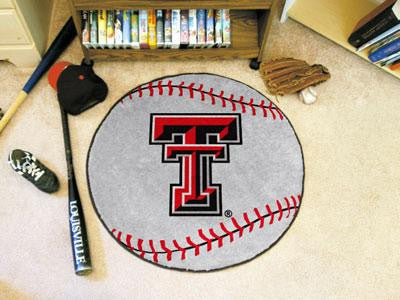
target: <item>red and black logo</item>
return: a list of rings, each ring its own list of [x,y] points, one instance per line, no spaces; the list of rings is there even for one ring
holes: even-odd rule
[[[241,114],[151,114],[150,133],[150,144],[162,144],[162,163],[180,163],[180,175],[179,184],[170,184],[170,216],[220,216],[222,212],[222,201],[221,184],[212,182],[212,163],[229,163],[229,144],[242,144],[241,123]]]

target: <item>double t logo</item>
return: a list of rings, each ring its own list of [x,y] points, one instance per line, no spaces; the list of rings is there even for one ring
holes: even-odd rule
[[[229,163],[229,144],[241,144],[241,123],[240,114],[151,114],[150,135],[150,144],[162,144],[162,163],[180,163],[180,183],[170,185],[170,216],[217,216],[222,214],[221,184],[212,183],[212,163]]]

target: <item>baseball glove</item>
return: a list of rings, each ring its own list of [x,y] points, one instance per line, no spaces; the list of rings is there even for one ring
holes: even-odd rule
[[[329,79],[330,78],[330,74],[327,68],[321,65],[317,64],[311,66],[304,61],[292,58],[281,58],[275,60],[269,61],[261,64],[260,72],[270,93],[277,95],[292,94],[300,91],[310,86],[318,84]]]

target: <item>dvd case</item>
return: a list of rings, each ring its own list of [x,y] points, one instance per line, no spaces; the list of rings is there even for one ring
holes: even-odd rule
[[[187,10],[181,10],[180,17],[181,17],[180,28],[180,48],[187,48],[189,43],[189,25],[188,21],[189,15],[189,11]]]
[[[107,10],[107,30],[106,28],[107,36],[107,47],[110,48],[114,48],[115,42],[115,35],[114,26],[115,18],[115,14],[113,10]]]
[[[137,49],[141,48],[140,47],[139,40],[139,11],[137,10],[133,10],[131,13],[131,42],[132,48]]]
[[[123,34],[122,30],[123,20],[123,14],[122,10],[116,10],[115,15],[115,28],[114,26],[115,34],[115,47],[118,48],[122,47],[123,43]]]
[[[215,11],[215,34],[214,32],[215,38],[215,43],[216,47],[221,47],[222,45],[222,17],[221,19],[222,14],[222,10],[220,9],[216,10]]]
[[[178,9],[173,9],[172,12],[171,22],[172,32],[172,43],[171,48],[175,48],[176,49],[180,47],[180,10]]]
[[[123,47],[126,48],[130,47],[131,45],[131,10],[124,10],[123,13],[123,25],[122,29],[123,37]]]
[[[206,34],[205,29],[206,31],[205,23],[206,19],[205,10],[203,9],[199,9],[201,10],[197,10],[197,42],[196,46],[197,48],[201,48],[205,47],[206,38]]]
[[[81,18],[82,36],[82,43],[85,47],[89,48],[90,40],[90,34],[89,13],[87,10],[83,10],[81,13]]]
[[[140,48],[145,49],[149,48],[148,39],[148,21],[147,10],[139,10],[139,38]]]
[[[105,10],[99,10],[98,15],[98,45],[102,48],[104,48],[107,43],[107,19],[106,21],[107,15]]]
[[[163,10],[157,10],[156,13],[156,32],[157,44],[157,48],[163,48],[164,46],[164,27]]]
[[[189,48],[193,48],[196,46],[197,42],[197,13],[195,9],[190,9],[189,12]]]
[[[90,31],[90,46],[94,48],[97,48],[98,42],[98,13],[95,9],[94,11],[90,11],[89,15]]]
[[[156,17],[154,9],[149,9],[148,12],[148,42],[150,49],[155,49],[157,48],[156,31]]]
[[[164,47],[166,48],[170,48],[172,43],[172,36],[171,17],[171,10],[165,10],[164,27],[164,40],[165,44]]]
[[[223,41],[222,46],[225,47],[230,47],[231,43],[231,34],[230,21],[230,17],[229,10],[227,9],[223,9],[221,19],[222,19],[223,37]]]
[[[214,10],[210,9],[208,10],[207,10],[206,29],[206,46],[209,48],[213,47],[215,45],[214,32]]]

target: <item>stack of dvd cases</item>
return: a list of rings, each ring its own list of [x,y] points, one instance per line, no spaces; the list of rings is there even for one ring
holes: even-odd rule
[[[130,48],[134,49],[179,48],[206,48],[231,47],[231,36],[230,17],[228,9],[197,9],[181,10],[177,9],[167,10],[150,10],[103,10],[81,11],[82,31],[82,44],[89,48]]]

